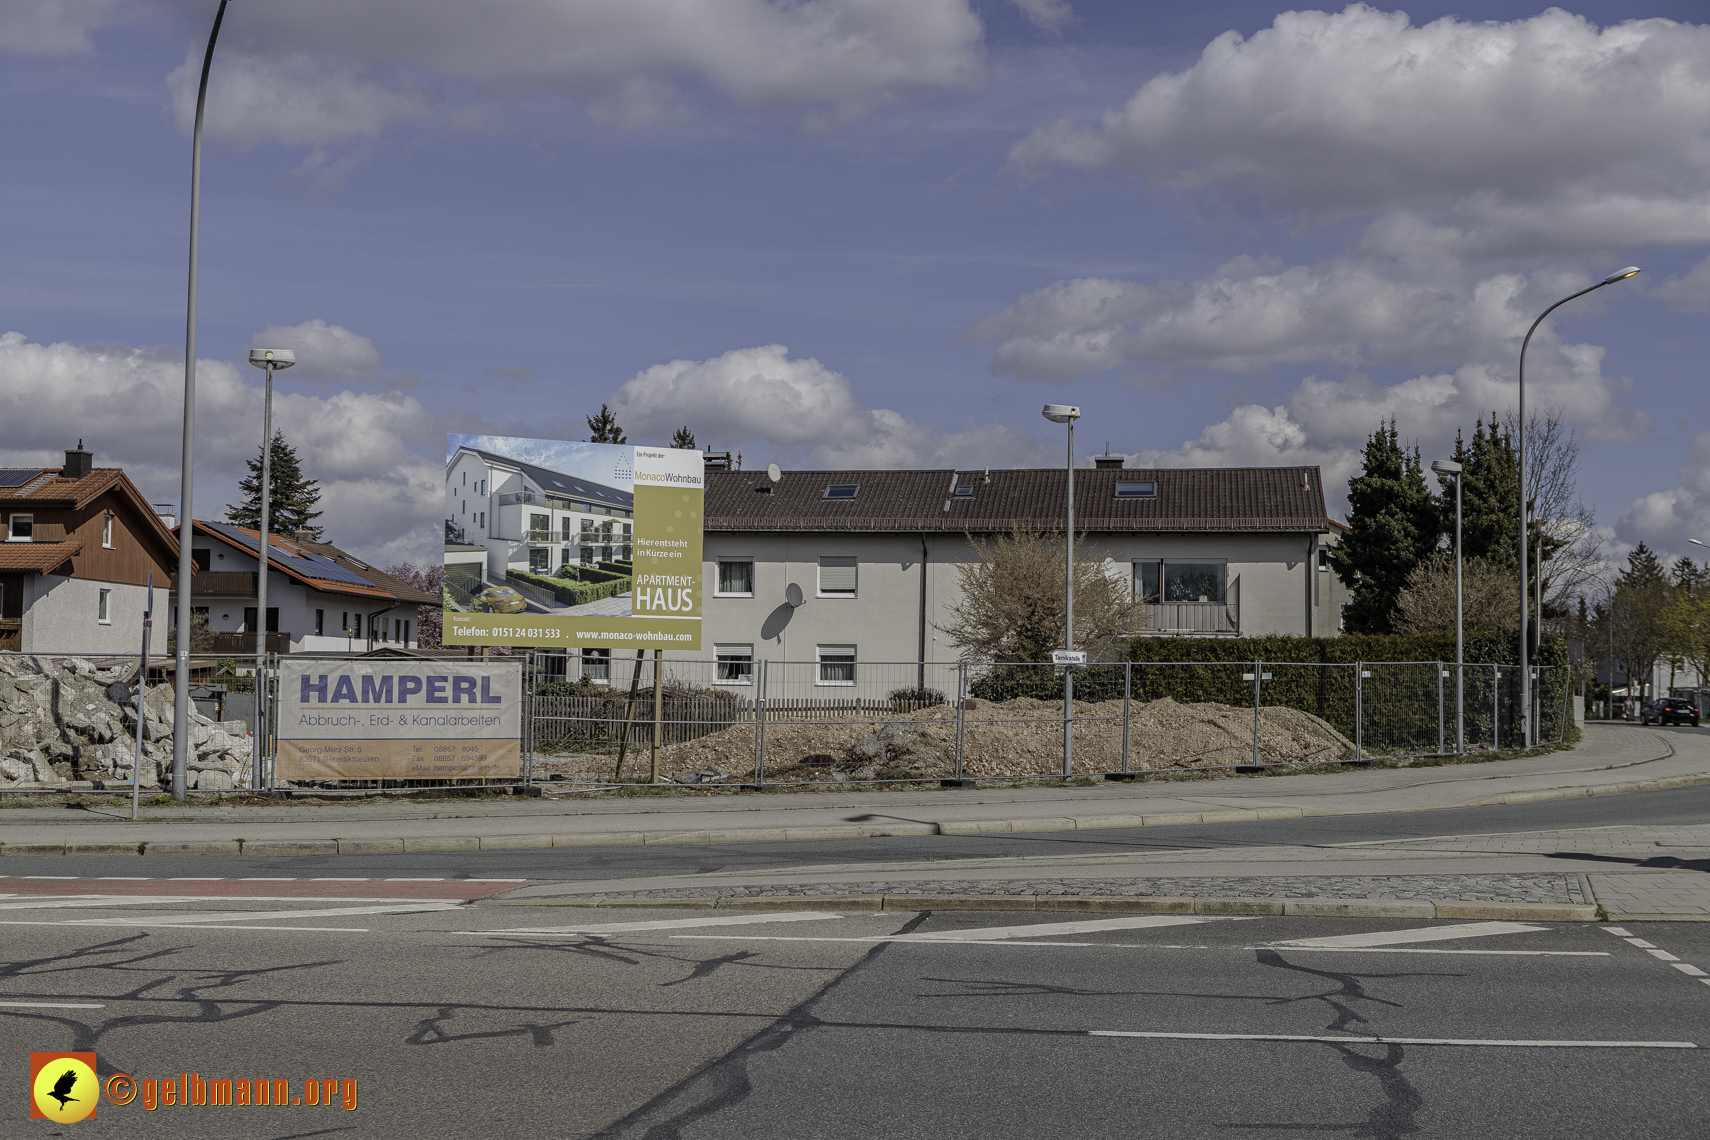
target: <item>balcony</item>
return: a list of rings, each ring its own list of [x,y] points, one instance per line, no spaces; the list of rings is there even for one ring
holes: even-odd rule
[[[258,574],[251,572],[196,571],[192,579],[192,598],[210,597],[248,599],[256,598]],[[176,592],[178,579],[175,574],[171,580],[171,588]]]
[[[1237,604],[1216,602],[1184,602],[1175,603],[1148,604],[1144,607],[1147,623],[1144,634],[1205,635],[1235,635],[1239,633],[1239,608]]]
[[[199,656],[215,655],[224,656],[253,656],[256,652],[254,633],[215,633],[211,634],[213,641],[209,648],[193,647],[193,653]],[[286,654],[290,652],[291,633],[287,632],[274,632],[266,634],[266,651],[271,653]]]

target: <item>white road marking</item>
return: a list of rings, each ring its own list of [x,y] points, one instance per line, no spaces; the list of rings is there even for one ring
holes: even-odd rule
[[[1312,952],[1423,954],[1487,956],[1530,956],[1553,957],[1582,956],[1610,956],[1609,952],[1587,951],[1528,950],[1441,949],[1429,948],[1340,946],[1300,946],[1272,944],[1264,947],[1249,947],[1245,949],[1268,949],[1286,951],[1291,953]]]
[[[462,881],[471,882],[504,883],[518,883],[527,882],[528,880],[521,878],[470,878]]]
[[[38,875],[34,876],[21,876],[20,878],[27,880],[66,880],[75,881],[79,876],[65,876]]]
[[[1605,931],[1618,936],[1624,937],[1628,937],[1629,933],[1626,929],[1619,927],[1608,926],[1601,928]]]
[[[1300,948],[1339,948],[1372,947],[1544,931],[1550,928],[1525,923],[1498,921],[1490,921],[1449,926],[1383,931],[1282,941],[1272,944],[1279,947]]]
[[[238,925],[216,924],[209,926],[197,924],[154,922],[140,919],[123,925],[132,926],[211,930],[253,930],[358,933],[368,933],[369,928],[354,928]],[[85,925],[61,922],[15,920],[3,920],[0,925],[50,925],[65,928],[91,929]],[[116,922],[108,925],[122,925]]]
[[[1673,967],[1686,974],[1696,977],[1707,977],[1706,973],[1695,966],[1687,963],[1676,961]]]
[[[255,920],[277,918],[299,918],[359,914],[399,914],[440,912],[460,909],[458,904],[427,901],[418,903],[343,907],[314,910],[236,911],[206,913],[151,915],[143,920],[150,924],[182,925],[224,922],[234,920]],[[105,918],[67,920],[64,925],[138,925],[139,921],[125,916]]]
[[[780,936],[725,934],[705,935],[672,935],[677,939],[714,940],[882,943],[898,942],[911,944],[1015,946],[1022,947],[1170,950],[1284,950],[1288,952],[1385,953],[1437,954],[1448,955],[1564,957],[1571,956],[1610,956],[1608,952],[1586,951],[1560,951],[1474,950],[1368,947],[1279,947],[1270,945],[1230,947],[1133,943],[1036,941],[1020,939],[984,940],[967,939],[954,942],[942,939],[923,939],[916,935],[876,936]]]
[[[298,881],[293,877],[249,877],[236,880],[243,882],[277,882]]]
[[[1626,937],[1624,940],[1630,944],[1645,949],[1655,949],[1654,944],[1642,939],[1635,937]]]
[[[1556,1040],[1415,1038],[1395,1037],[1356,1037],[1267,1034],[1234,1034],[1089,1030],[1088,1036],[1182,1040],[1299,1042],[1345,1044],[1382,1044],[1493,1047],[1698,1049],[1697,1043],[1687,1041]]]
[[[1105,931],[1164,927],[1220,921],[1251,921],[1251,919],[1177,915],[1141,915],[1118,918],[928,932],[894,936],[895,941],[944,942],[979,942],[1023,938],[1038,938]]]
[[[546,928],[516,928],[497,930],[463,932],[477,935],[520,934],[543,935],[598,935],[730,925],[840,919],[843,915],[825,912],[792,911],[766,914],[735,915],[686,919],[641,921],[625,923],[611,923],[565,926]]]
[[[442,877],[440,878],[389,878],[380,881],[389,882],[439,882],[448,881]]]
[[[358,877],[353,878],[349,877],[321,877],[307,880],[313,882],[365,882],[370,881],[366,878]]]
[[[32,1002],[12,1001],[0,1001],[0,1007],[45,1008],[84,1009],[94,1009],[105,1008],[104,1004],[64,1003]]]
[[[1660,949],[1652,948],[1646,950],[1646,953],[1661,960],[1669,962],[1679,962],[1678,958],[1670,953]]]
[[[102,876],[98,878],[98,881],[152,881],[151,877]]]
[[[202,896],[136,896],[81,895],[77,896],[51,896],[23,901],[0,903],[0,910],[80,908],[148,905],[165,903],[178,904],[200,901]]]
[[[163,881],[182,882],[212,882],[227,881],[222,877],[170,877]]]

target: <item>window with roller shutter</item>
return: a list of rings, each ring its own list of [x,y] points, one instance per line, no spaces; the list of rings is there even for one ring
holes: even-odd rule
[[[830,598],[853,598],[857,596],[857,559],[853,556],[822,556],[819,560],[818,596]]]

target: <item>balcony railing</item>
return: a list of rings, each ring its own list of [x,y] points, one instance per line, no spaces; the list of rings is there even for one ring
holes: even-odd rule
[[[1149,604],[1145,606],[1148,634],[1239,634],[1239,606],[1232,603],[1210,602]]]
[[[217,632],[212,634],[213,644],[205,649],[194,645],[192,652],[198,654],[239,656],[254,655],[256,651],[255,637],[254,633],[225,633]],[[266,652],[285,654],[290,652],[291,633],[287,632],[271,632],[266,635]]]

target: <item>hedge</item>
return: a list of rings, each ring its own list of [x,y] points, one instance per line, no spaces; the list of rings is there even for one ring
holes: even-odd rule
[[[566,563],[559,573],[560,579],[592,583],[608,582],[619,580],[627,580],[631,575],[627,572],[616,572],[589,566],[578,566]]]
[[[1436,751],[1439,726],[1439,677],[1435,662],[1453,663],[1455,642],[1452,635],[1347,635],[1339,638],[1261,637],[1235,639],[1195,638],[1140,638],[1128,648],[1133,663],[1131,697],[1137,703],[1167,697],[1181,703],[1209,702],[1251,708],[1254,699],[1253,660],[1262,661],[1261,704],[1297,708],[1326,720],[1351,739],[1355,733],[1355,662],[1365,662],[1359,697],[1362,744],[1371,753]],[[1493,719],[1504,747],[1514,744],[1518,676],[1512,667],[1496,675],[1490,665],[1514,665],[1518,648],[1513,638],[1487,633],[1466,637],[1464,702],[1468,746],[1491,739]],[[970,685],[971,696],[998,701],[1019,697],[1061,700],[1063,671],[1040,665],[998,665]],[[1124,666],[1104,663],[1075,670],[1076,698],[1091,701],[1121,700],[1124,690]],[[1546,673],[1541,731],[1545,739],[1556,738],[1568,676],[1564,668]],[[1566,647],[1560,636],[1546,635],[1536,664],[1556,667],[1566,662]],[[1441,678],[1446,745],[1452,748],[1454,681]]]
[[[567,605],[581,605],[618,595],[629,589],[631,580],[627,577],[604,582],[586,583],[574,583],[514,569],[507,569],[507,577],[550,591],[556,600]]]

